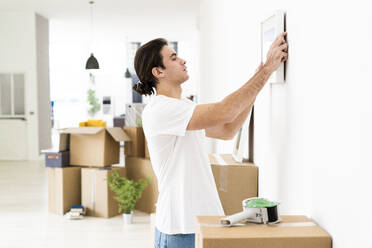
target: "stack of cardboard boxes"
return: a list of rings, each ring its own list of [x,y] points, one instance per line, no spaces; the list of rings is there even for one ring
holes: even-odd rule
[[[91,127],[80,127],[78,128],[69,128],[61,131],[59,144],[55,151],[50,151],[46,153],[46,165],[48,168],[48,206],[49,212],[62,215],[69,211],[72,205],[83,205],[86,209],[87,215],[99,217],[110,217],[118,215],[118,205],[114,198],[114,194],[109,188],[106,179],[114,170],[118,171],[121,176],[125,176],[125,167],[112,167],[112,165],[119,163],[120,155],[120,148],[119,141],[130,142],[129,138],[121,128]]]
[[[127,176],[130,179],[138,180],[144,178],[150,178],[150,185],[144,191],[136,205],[136,209],[148,213],[154,213],[156,210],[155,205],[157,200],[158,194],[157,180],[153,170],[149,156],[147,145],[142,127],[141,114],[144,108],[143,104],[131,104],[127,106],[124,130],[129,137],[131,142],[125,145],[125,161]],[[258,168],[254,165],[250,163],[237,163],[233,158],[231,154],[224,154],[220,155],[212,154],[210,158],[213,173],[221,201],[226,214],[232,214],[241,211],[242,207],[241,203],[244,199],[257,196],[258,174]]]
[[[155,212],[155,206],[157,199],[158,193],[157,180],[151,165],[149,154],[142,126],[141,115],[142,111],[144,108],[144,104],[128,104],[126,110],[125,125],[123,129],[132,141],[124,145],[125,165],[127,176],[127,178],[134,180],[149,178],[150,182],[143,192],[141,197],[136,204],[136,209],[147,213],[151,213]]]

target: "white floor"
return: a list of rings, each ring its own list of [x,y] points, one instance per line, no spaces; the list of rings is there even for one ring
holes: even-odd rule
[[[46,169],[43,162],[12,162],[0,161],[0,248],[25,247],[51,247],[55,248],[62,247],[77,248],[87,247],[91,248],[100,247],[152,247],[151,243],[150,228],[150,219],[149,215],[141,212],[135,212],[134,220],[134,224],[125,227],[120,216],[107,219],[103,218],[86,217],[82,220],[69,220],[64,217],[48,213],[47,200],[47,178]]]

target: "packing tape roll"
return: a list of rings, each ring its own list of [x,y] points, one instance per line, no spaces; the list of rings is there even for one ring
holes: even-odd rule
[[[221,220],[221,224],[225,226],[230,226],[236,224],[245,220],[248,218],[253,218],[255,217],[257,213],[257,209],[247,209],[243,211],[226,217],[222,219]]]

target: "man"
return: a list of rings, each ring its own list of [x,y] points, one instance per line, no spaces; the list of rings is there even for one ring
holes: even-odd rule
[[[140,82],[132,88],[140,94],[147,95],[155,95],[143,110],[142,121],[153,168],[158,180],[159,195],[156,208],[155,248],[166,247],[170,248],[181,247],[194,247],[195,238],[194,233],[195,216],[202,215],[224,215],[211,169],[208,155],[204,147],[204,136],[226,140],[233,138],[244,122],[250,112],[256,96],[264,86],[270,76],[287,57],[287,44],[284,38],[287,33],[282,33],[276,39],[269,50],[265,64],[261,64],[254,76],[239,89],[226,97],[222,101],[214,103],[197,105],[188,99],[181,99],[181,86],[189,77],[187,72],[186,61],[178,57],[174,50],[169,47],[165,39],[155,39],[141,46],[136,53],[134,64]]]

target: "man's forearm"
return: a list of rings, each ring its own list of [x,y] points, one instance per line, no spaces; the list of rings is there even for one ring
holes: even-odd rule
[[[231,119],[236,120],[241,113],[247,109],[247,106],[252,106],[256,97],[261,90],[264,86],[269,78],[272,72],[267,68],[264,65],[250,80],[239,89],[226,97],[221,101],[224,111],[226,111],[232,115]]]
[[[227,123],[224,125],[224,129],[229,133],[229,137],[232,139],[241,127],[243,125],[252,109],[255,99],[253,101],[247,108],[243,110],[233,122]]]

